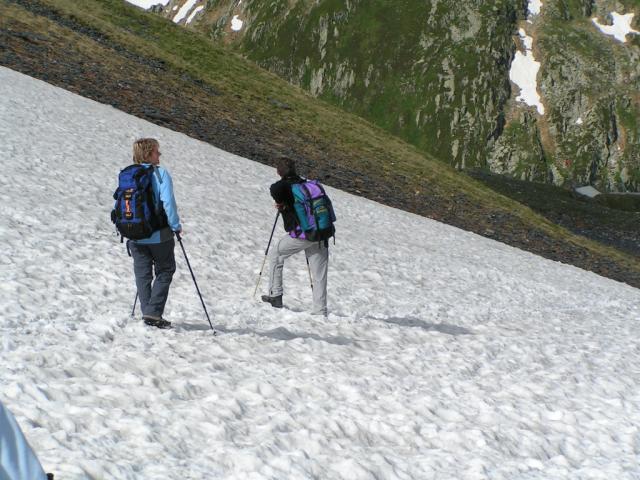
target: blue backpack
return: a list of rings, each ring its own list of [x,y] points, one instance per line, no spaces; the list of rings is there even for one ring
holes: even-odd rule
[[[156,172],[155,167],[147,165],[133,164],[120,171],[118,187],[114,193],[115,206],[111,213],[111,218],[121,236],[133,240],[148,238],[154,232],[168,226],[166,215],[161,205],[155,204],[152,183],[152,177]]]
[[[294,198],[294,208],[300,227],[304,234],[305,239],[312,241],[320,241],[327,240],[335,235],[335,230],[334,223],[336,219],[332,204],[323,187],[317,180],[306,180],[301,183],[292,184],[291,188]]]

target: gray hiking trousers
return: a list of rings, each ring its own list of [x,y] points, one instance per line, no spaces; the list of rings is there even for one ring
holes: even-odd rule
[[[172,240],[156,244],[138,244],[132,241],[128,243],[134,263],[134,271],[136,283],[142,314],[154,317],[162,317],[168,296],[169,289],[176,266],[174,253],[175,241]],[[155,270],[155,281],[153,275]]]
[[[269,296],[278,296],[283,294],[283,270],[285,259],[303,250],[308,258],[313,282],[313,314],[327,315],[327,283],[328,261],[328,248],[324,246],[324,242],[313,242],[302,239],[292,238],[287,234],[277,242],[269,254]]]

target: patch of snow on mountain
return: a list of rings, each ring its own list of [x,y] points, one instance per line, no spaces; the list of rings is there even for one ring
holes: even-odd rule
[[[238,15],[234,15],[232,22],[231,28],[233,31],[237,31],[241,30],[243,26],[243,22],[239,17]]]
[[[198,13],[202,11],[205,7],[201,5],[201,6],[196,7],[186,20],[186,24],[190,24]]]
[[[180,8],[175,16],[174,15],[173,22],[178,23],[184,19],[199,0],[187,0]]]
[[[525,48],[524,54],[521,50],[516,51],[509,74],[510,78],[520,89],[520,93],[515,100],[521,101],[530,106],[535,106],[540,115],[544,115],[545,111],[540,97],[537,90],[537,75],[541,64],[535,60],[532,49],[533,43],[533,38],[525,34],[524,28],[518,31]]]
[[[146,9],[150,9],[151,7],[159,4],[163,6],[163,7],[167,5],[169,2],[169,0],[126,0],[127,2],[142,8],[146,10]]]
[[[530,0],[528,4],[528,14],[531,15],[539,15],[541,11],[543,4],[542,0]]]
[[[632,34],[640,34],[640,32],[633,29],[631,25],[634,15],[634,13],[629,13],[624,15],[613,12],[611,14],[613,25],[606,25],[600,24],[597,18],[592,18],[592,21],[601,32],[607,35],[612,36],[621,42],[625,43],[627,40],[627,35]]]

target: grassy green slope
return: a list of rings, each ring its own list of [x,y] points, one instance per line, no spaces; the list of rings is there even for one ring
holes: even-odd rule
[[[568,232],[518,203],[465,176],[385,131],[311,96],[235,54],[212,45],[205,36],[176,26],[169,21],[146,13],[119,0],[43,0],[36,2],[20,0],[0,0],[0,28],[10,30],[19,27],[54,41],[69,40],[77,50],[98,57],[104,68],[118,69],[121,61],[109,52],[125,52],[127,56],[136,55],[160,66],[158,73],[164,79],[189,77],[216,93],[206,100],[215,106],[215,114],[240,127],[242,122],[254,121],[268,126],[273,145],[304,138],[304,144],[295,152],[297,156],[312,154],[320,160],[323,155],[340,160],[334,167],[351,173],[355,186],[350,191],[358,194],[358,180],[370,178],[400,186],[419,201],[403,205],[393,204],[416,213],[426,214],[481,233],[491,232],[493,218],[511,219],[503,228],[517,228],[518,246],[526,246],[528,231],[552,240],[550,250],[532,250],[551,257],[558,248],[576,252],[575,264],[589,268],[578,260],[588,257],[606,259],[630,271],[633,278],[640,278],[640,263],[638,259]],[[33,13],[37,9],[45,9],[48,15],[40,16]],[[38,7],[28,12],[22,7],[27,3]],[[55,14],[58,24],[46,19]],[[385,204],[388,199],[372,196]],[[429,211],[427,204],[437,205]],[[459,208],[461,198],[465,208]]]
[[[436,0],[423,1],[399,0],[354,1],[326,0],[320,2],[290,1],[248,3],[246,9],[252,20],[247,33],[234,36],[232,42],[240,42],[239,48],[250,59],[324,99],[357,114],[442,160],[458,167],[484,165],[490,140],[499,127],[501,106],[509,95],[507,65],[514,46],[511,37],[516,15],[514,0],[468,1],[460,3]],[[209,29],[214,39],[225,37],[224,24],[215,24]],[[211,6],[229,7],[229,0],[213,0]]]

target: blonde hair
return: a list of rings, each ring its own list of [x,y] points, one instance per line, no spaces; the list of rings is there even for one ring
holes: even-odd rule
[[[153,149],[159,147],[159,143],[156,139],[150,138],[142,138],[135,141],[133,145],[133,161],[135,164],[139,164],[147,162],[149,157],[152,153]]]

